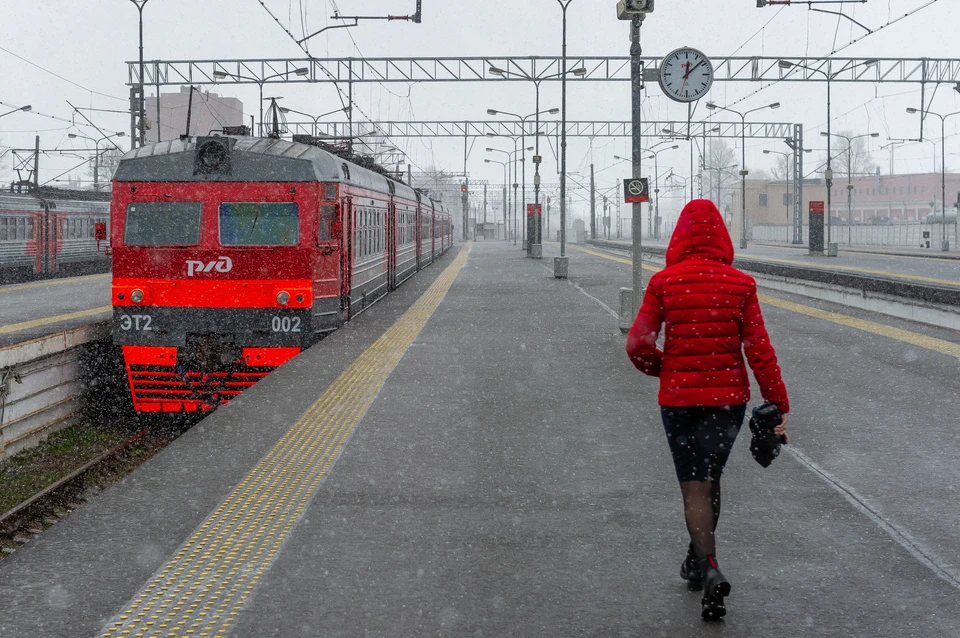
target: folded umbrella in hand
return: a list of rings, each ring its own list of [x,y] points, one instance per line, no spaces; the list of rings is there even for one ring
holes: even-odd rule
[[[782,415],[776,405],[771,402],[767,402],[753,409],[749,425],[752,437],[749,449],[754,458],[762,467],[766,468],[779,456],[781,449],[781,444],[785,443],[785,437],[774,434],[774,428],[782,423]]]

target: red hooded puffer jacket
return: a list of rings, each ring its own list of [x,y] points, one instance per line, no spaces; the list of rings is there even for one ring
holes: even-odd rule
[[[746,403],[751,396],[744,352],[759,385],[764,399],[775,403],[783,413],[789,412],[789,401],[775,354],[764,325],[754,279],[731,266],[734,255],[731,239],[717,208],[709,200],[693,200],[683,209],[666,253],[666,268],[650,278],[642,306],[628,334],[626,350],[635,367],[646,374],[660,377],[659,404],[670,407],[729,406]],[[663,352],[655,345],[662,323],[666,327]]]

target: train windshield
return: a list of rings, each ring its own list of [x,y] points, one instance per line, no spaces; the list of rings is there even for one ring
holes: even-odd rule
[[[201,203],[165,202],[130,203],[127,208],[125,223],[124,243],[131,246],[182,246],[199,244],[202,207]]]
[[[298,206],[294,203],[280,203],[263,202],[259,203],[224,203],[220,205],[219,212],[220,241],[222,245],[273,246],[294,245],[298,244]]]

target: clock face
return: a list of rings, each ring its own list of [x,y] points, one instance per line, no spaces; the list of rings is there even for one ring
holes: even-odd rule
[[[713,68],[708,58],[700,51],[690,48],[680,48],[670,53],[662,59],[659,78],[661,87],[665,94],[672,99],[682,102],[690,102],[700,99],[710,90],[713,80]]]

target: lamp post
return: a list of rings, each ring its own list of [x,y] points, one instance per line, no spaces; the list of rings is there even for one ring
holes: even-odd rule
[[[99,149],[99,143],[114,137],[125,137],[125,132],[117,132],[112,135],[108,135],[98,139],[88,136],[70,133],[68,134],[68,138],[73,139],[84,139],[92,141],[95,143],[95,155],[94,159],[95,163],[94,168],[94,191],[99,193],[99,158],[100,154]]]
[[[911,107],[906,109],[910,114],[921,113],[922,118],[924,112],[928,114],[938,116],[941,120],[941,179],[942,195],[941,199],[942,215],[943,222],[942,227],[942,233],[941,250],[946,251],[950,249],[946,238],[946,212],[945,189],[945,175],[946,173],[945,160],[946,155],[945,150],[946,139],[945,132],[945,121],[950,117],[960,114],[960,111],[942,115],[932,111],[922,111]],[[955,87],[960,93],[960,83]]]
[[[657,151],[648,151],[652,153],[647,159],[653,159],[655,164],[654,177],[655,175],[655,187],[654,191],[656,197],[653,229],[653,238],[659,241],[660,237],[659,229],[660,225],[659,206],[659,186],[658,157],[659,153],[668,150],[678,149],[680,145],[673,145],[673,146],[661,149]]]
[[[559,113],[559,109],[555,108],[539,111],[539,85],[538,84],[537,99],[537,112],[522,116],[518,114],[494,109],[487,109],[487,115],[506,115],[517,118],[521,123],[521,140],[525,145],[525,137],[526,121],[532,117],[536,117],[536,127],[535,131],[536,139],[536,146],[532,148],[538,154],[539,132],[539,115],[546,113],[555,114]],[[525,215],[526,207],[526,193],[525,170],[526,156],[524,151],[522,158],[523,160],[523,205],[521,213]],[[525,226],[523,226],[524,238],[524,248],[529,255],[531,251],[530,246],[531,242],[531,238]],[[536,166],[536,174],[535,185],[537,196],[539,193],[539,165]]]
[[[535,86],[536,100],[535,107],[537,111],[537,117],[535,127],[535,156],[539,157],[539,127],[540,101],[539,95],[540,85],[544,80],[561,77],[565,81],[567,75],[571,74],[581,77],[586,75],[586,69],[582,67],[570,71],[566,70],[564,64],[564,70],[553,74],[538,76],[531,76],[525,72],[519,73],[508,71],[493,66],[488,71],[493,75],[501,76],[515,75],[532,82]],[[539,162],[535,167],[534,187],[535,193],[535,206],[539,206],[540,177],[539,170]],[[535,231],[536,235],[531,242],[528,236],[528,255],[531,251],[530,243],[540,244],[542,240],[539,220]],[[560,109],[555,108],[544,111],[553,114],[560,114]],[[561,125],[565,124],[565,113],[564,120]]]
[[[555,277],[562,278],[567,278],[567,269],[565,252],[566,240],[566,137],[567,94],[566,90],[567,52],[567,9],[573,0],[557,0],[562,10],[562,69],[564,73],[561,77],[562,92],[561,107],[561,152],[560,187],[560,259],[555,261]]]
[[[719,109],[733,113],[741,117],[742,124],[741,133],[741,142],[742,158],[740,175],[742,183],[741,194],[742,214],[741,221],[742,225],[741,234],[740,249],[747,249],[746,190],[746,177],[749,172],[745,166],[745,124],[746,116],[750,113],[765,109],[776,109],[780,107],[780,102],[775,102],[765,106],[752,109],[742,112],[726,107],[719,106],[712,102],[708,102],[706,106],[711,110]]]
[[[214,79],[224,79],[228,77],[232,77],[236,79],[248,80],[259,85],[259,95],[260,99],[259,106],[259,135],[262,136],[263,132],[263,86],[267,81],[278,77],[289,76],[290,71],[283,72],[274,74],[258,79],[248,76],[237,74],[228,73],[224,71],[217,70],[213,72]],[[306,67],[294,69],[293,73],[298,76],[303,77],[309,75],[310,69]]]
[[[32,110],[32,105],[26,105],[22,107],[16,108],[7,112],[0,114],[0,118],[17,112],[28,112]]]
[[[318,134],[318,122],[321,118],[341,112],[347,113],[352,110],[352,106],[346,106],[329,112],[314,116],[304,112],[284,107],[279,107],[282,113],[292,113],[304,116],[313,119],[313,134],[316,138]]]
[[[847,147],[846,151],[848,156],[847,167],[848,182],[847,187],[847,205],[848,215],[847,219],[848,231],[848,246],[852,243],[851,236],[852,210],[852,193],[853,189],[852,180],[852,141],[855,139],[870,137],[874,138],[879,137],[879,133],[870,133],[853,136],[847,136],[842,134],[821,132],[821,136],[826,137],[830,136],[844,138],[847,142]]]
[[[484,162],[487,163],[500,164],[503,168],[503,212],[505,240],[507,239],[507,225],[508,203],[508,192],[507,188],[509,171],[509,167],[510,161],[504,161],[485,159]]]
[[[143,25],[143,9],[148,0],[129,0],[138,8],[139,20],[139,76],[140,74],[138,107],[139,115],[139,129],[137,132],[137,142],[141,147],[145,142],[145,109],[144,86],[144,68]]]
[[[847,63],[841,69],[832,73],[819,69],[781,59],[777,62],[780,69],[789,70],[795,68],[801,68],[811,72],[820,73],[825,77],[827,88],[826,92],[827,112],[827,136],[828,141],[827,152],[827,165],[824,175],[826,190],[826,238],[829,256],[830,253],[832,206],[832,183],[833,179],[830,137],[831,133],[831,89],[832,81],[843,72],[850,71],[859,66],[866,67],[871,67],[879,64],[877,59],[869,59],[859,63]],[[826,64],[830,64],[829,58]]]
[[[507,155],[509,163],[513,165],[514,174],[513,183],[514,198],[513,205],[513,220],[514,234],[513,241],[515,246],[517,242],[517,190],[518,186],[517,181],[517,166],[518,160],[516,156],[522,149],[517,148],[517,143],[520,137],[512,137],[514,144],[514,151],[506,151],[494,148],[486,148],[486,152],[491,152],[502,153]],[[526,147],[528,151],[533,150],[533,147]]]

